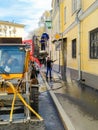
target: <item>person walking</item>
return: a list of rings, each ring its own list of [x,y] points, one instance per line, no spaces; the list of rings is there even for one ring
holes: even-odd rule
[[[52,79],[52,73],[51,75],[52,67],[52,63],[56,61],[55,59],[54,61],[49,58],[51,57],[48,57],[46,63],[46,70],[47,68],[46,73],[46,80],[48,80],[48,74],[49,72],[50,80]]]

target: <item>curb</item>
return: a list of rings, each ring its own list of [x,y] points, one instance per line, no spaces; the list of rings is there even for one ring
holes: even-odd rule
[[[70,130],[75,130],[75,128],[69,118],[67,114],[62,107],[57,98],[53,91],[51,90],[50,89],[49,85],[48,84],[43,76],[42,72],[41,75],[45,83],[48,90],[50,90],[49,92],[55,104],[60,116],[63,123],[65,129]]]

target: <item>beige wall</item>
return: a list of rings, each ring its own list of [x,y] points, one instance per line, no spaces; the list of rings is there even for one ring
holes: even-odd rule
[[[60,66],[61,64],[63,75],[66,73],[67,77],[65,76],[66,79],[68,79],[68,75],[70,79],[77,79],[82,81],[82,77],[85,81],[85,84],[94,88],[97,88],[98,90],[98,80],[97,82],[98,76],[98,59],[90,59],[89,54],[89,47],[90,49],[89,40],[89,32],[97,28],[98,28],[98,19],[97,21],[98,13],[98,0],[77,0],[78,4],[77,10],[73,13],[72,12],[72,0],[60,0],[60,18],[57,12],[53,20],[53,32],[56,32],[56,27],[58,20],[59,17],[60,19],[60,32],[65,40],[63,43],[64,46],[65,44],[65,49],[67,46],[67,49],[63,50],[62,48],[61,52],[62,50],[60,57]],[[75,39],[76,37],[76,47],[77,53],[76,58],[72,58],[72,40]],[[66,6],[66,22],[65,24],[64,17],[64,9]],[[57,55],[54,51],[54,55],[58,56]],[[56,0],[53,0],[52,3],[53,5],[53,2]],[[65,55],[62,53],[63,51],[65,54]],[[66,68],[63,67],[67,66],[66,67]],[[78,15],[76,14],[79,13]],[[57,63],[58,64],[59,66],[59,63]],[[65,73],[64,71],[65,69]],[[82,10],[79,10],[80,9]],[[77,16],[79,17],[76,17]]]
[[[82,0],[82,6],[83,12],[91,6],[96,0]]]
[[[72,68],[77,69],[78,67],[78,59],[77,61],[78,53],[76,57],[77,58],[72,58],[72,41],[73,39],[77,39],[78,35],[78,29],[76,25],[72,30],[68,32],[67,36],[64,37],[67,37],[67,66],[68,68]],[[78,46],[78,42],[77,45],[75,46]],[[77,51],[78,51],[78,50],[77,49]]]
[[[90,59],[89,56],[89,32],[94,29],[97,28],[98,28],[98,21],[96,19],[98,16],[98,8],[96,11],[91,14],[86,18],[82,21],[81,26],[81,52],[82,60],[81,58],[82,62],[82,70],[86,72],[92,73],[93,74],[97,74],[98,76],[98,59]]]
[[[70,26],[75,22],[76,18],[76,11],[73,15],[72,12],[72,5],[71,0],[65,0],[60,3],[61,10],[60,8],[60,16],[61,20],[60,29],[64,34],[63,37],[66,38],[67,38],[67,67],[70,68],[78,69],[78,61],[79,63],[78,56],[78,45],[79,47],[78,38],[79,34],[78,29],[79,29],[78,27],[78,23],[76,24],[70,29]],[[96,71],[98,62],[94,59],[95,60],[91,60],[89,57],[89,31],[90,31],[98,27],[98,21],[93,19],[96,19],[98,16],[97,17],[98,12],[98,9],[96,10],[95,11],[90,13],[90,14],[86,16],[87,17],[81,20],[83,21],[80,21],[81,26],[80,31],[81,32],[80,35],[81,55],[80,59],[81,61],[81,69],[86,72],[88,72],[94,74],[98,74],[98,71]],[[82,9],[86,14],[86,9],[90,9],[92,4],[96,1],[94,0],[90,0],[88,1],[82,0]],[[77,41],[77,55],[76,59],[73,59],[72,56],[72,41],[75,37]],[[64,22],[64,9],[66,6],[67,12],[66,17],[67,15],[66,22],[65,24]],[[65,31],[68,29],[69,29],[68,32]],[[66,32],[65,34],[64,32]]]
[[[64,0],[64,9],[66,6],[66,23],[64,23],[64,30],[70,26],[74,21],[76,16],[76,13],[72,13],[72,5],[71,1],[73,0]],[[64,22],[64,15],[62,19],[63,19]],[[64,13],[64,10],[63,11]]]

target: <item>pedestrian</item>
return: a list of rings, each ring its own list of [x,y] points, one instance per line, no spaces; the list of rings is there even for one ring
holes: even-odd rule
[[[48,74],[49,72],[50,80],[52,79],[52,73],[51,75],[52,67],[52,63],[56,61],[55,59],[54,61],[49,58],[51,57],[48,57],[46,63],[46,70],[47,68],[46,73],[46,80],[48,80]]]

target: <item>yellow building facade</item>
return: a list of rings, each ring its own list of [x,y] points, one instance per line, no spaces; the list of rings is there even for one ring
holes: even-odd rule
[[[52,30],[51,33],[52,33],[51,37],[52,35],[51,40],[52,40],[51,45],[51,53],[52,51],[51,56],[53,60],[56,60],[54,64],[54,69],[59,72],[60,72],[60,49],[59,42],[60,44],[58,36],[59,38],[60,36],[59,34],[60,30],[60,11],[59,4],[59,0],[52,0],[52,9],[53,7],[52,14]]]
[[[96,0],[59,0],[59,11],[60,15],[57,17],[60,18],[59,23],[60,26],[59,33],[63,36],[59,39],[62,41],[61,46],[60,57],[60,62],[61,72],[63,79],[68,81],[75,80],[81,81],[83,83],[87,85],[96,89],[98,89],[98,80],[97,82],[98,76],[98,22],[96,18],[97,18],[98,10],[98,1]],[[53,19],[53,26],[57,25],[56,24],[56,20]],[[54,2],[54,4],[56,0],[53,0],[52,3]]]

